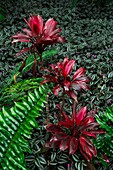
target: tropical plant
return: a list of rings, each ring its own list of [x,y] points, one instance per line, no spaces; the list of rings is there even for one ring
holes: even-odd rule
[[[43,76],[44,80],[42,83],[42,84],[47,82],[51,82],[56,84],[56,85],[53,90],[55,95],[58,96],[58,94],[61,88],[62,88],[62,92],[64,96],[65,93],[72,98],[77,102],[77,94],[76,96],[77,91],[81,91],[82,89],[86,90],[90,89],[88,84],[91,80],[90,78],[85,75],[85,68],[79,68],[74,74],[72,78],[71,77],[70,73],[71,73],[75,63],[75,60],[69,60],[68,58],[64,58],[64,61],[62,62],[58,62],[57,65],[50,65],[50,69],[46,68],[45,70],[48,72],[48,75],[45,75]]]
[[[59,121],[56,125],[54,124],[48,124],[46,127],[47,131],[52,133],[53,135],[48,143],[46,143],[45,147],[55,148],[59,148],[63,151],[69,148],[69,155],[71,155],[73,154],[79,149],[80,152],[87,161],[88,161],[92,160],[92,156],[97,156],[97,153],[96,148],[93,144],[89,139],[89,137],[94,137],[95,139],[97,134],[106,133],[103,131],[98,129],[99,125],[94,119],[94,113],[91,111],[87,113],[87,107],[82,107],[77,113],[75,110],[75,106],[74,104],[71,116],[71,118],[69,118],[65,112],[60,108],[61,112],[62,110],[63,117],[62,121]]]
[[[57,160],[58,161],[61,155],[66,158],[61,161],[61,166],[58,165],[58,170],[75,167],[81,170],[83,168],[84,160],[85,160],[89,169],[94,169],[92,164],[93,154],[96,158],[97,154],[97,151],[90,137],[96,138],[96,134],[100,134],[105,132],[99,129],[99,124],[95,120],[94,115],[94,111],[87,112],[87,107],[82,107],[79,111],[75,111],[78,103],[77,98],[77,92],[83,90],[89,90],[89,85],[88,83],[92,80],[87,76],[85,74],[85,68],[81,67],[71,77],[71,73],[75,63],[75,60],[70,60],[66,57],[63,62],[58,62],[57,65],[50,64],[50,68],[46,63],[44,66],[43,55],[44,51],[48,45],[52,45],[60,42],[65,42],[65,39],[58,34],[62,31],[60,28],[56,29],[57,23],[53,18],[50,19],[44,24],[42,17],[34,15],[27,20],[25,20],[30,29],[24,28],[22,33],[12,36],[14,39],[12,43],[17,42],[23,42],[30,43],[30,47],[21,50],[17,55],[23,54],[25,52],[31,52],[32,54],[25,58],[21,65],[18,66],[18,68],[14,74],[13,77],[15,85],[12,85],[12,78],[10,82],[11,86],[4,92],[4,95],[8,94],[8,89],[10,89],[12,94],[14,92],[14,98],[10,101],[12,105],[13,100],[15,104],[11,107],[2,108],[0,112],[0,118],[1,142],[0,140],[1,158],[0,163],[3,170],[15,169],[19,168],[25,170],[27,169],[24,157],[24,153],[29,151],[31,155],[29,145],[27,139],[31,139],[32,130],[32,126],[37,128],[38,126],[35,117],[38,117],[42,107],[46,106],[45,110],[42,111],[47,114],[42,114],[40,124],[44,133],[42,136],[46,137],[42,140],[41,138],[41,146],[39,143],[39,152],[37,151],[37,155],[36,164],[39,169],[49,168],[53,165],[57,165],[54,161],[56,156],[52,154],[55,150],[58,153]],[[62,103],[61,108],[58,104],[59,112],[57,113],[56,109],[53,116],[49,108],[49,104],[53,101],[49,101],[50,97],[49,88],[53,89],[54,93],[57,97],[59,92],[63,98],[57,99],[57,104],[59,99]],[[66,99],[67,103],[70,99],[72,104],[73,102],[72,111],[69,111],[70,115],[66,114],[64,110],[64,106],[65,94],[69,96]],[[25,80],[31,78],[27,73],[32,66],[32,72],[35,79]],[[16,80],[17,76],[21,73],[23,74],[22,81],[18,84]],[[41,85],[48,82],[56,83],[54,89],[53,84],[48,86]],[[52,132],[52,136],[49,143],[47,138],[50,134],[48,132]],[[55,147],[59,148],[57,150],[51,149]],[[44,74],[44,70],[48,72],[48,74]],[[45,155],[49,155],[47,159],[45,159]],[[15,95],[15,94],[19,92],[16,99]],[[42,83],[40,85],[39,83],[41,79]],[[72,164],[77,162],[76,166]],[[69,149],[69,155],[68,154],[67,149]],[[2,103],[3,99],[3,95],[1,101]],[[40,127],[37,131],[42,129]],[[61,94],[60,92],[61,88],[62,89]],[[50,124],[51,120],[53,122]],[[68,157],[71,155],[71,158]],[[44,79],[42,82],[42,78]],[[22,155],[22,157],[18,156]],[[75,151],[77,154],[76,156]]]
[[[40,55],[45,50],[46,46],[51,45],[57,43],[61,43],[65,42],[65,39],[58,34],[62,31],[61,30],[60,28],[56,29],[57,23],[53,18],[48,19],[44,26],[44,22],[41,16],[37,15],[39,16],[33,15],[35,16],[30,17],[28,21],[25,18],[25,21],[29,27],[31,29],[24,28],[23,31],[26,34],[21,33],[17,33],[17,34],[11,37],[15,39],[11,42],[13,43],[18,42],[24,42],[31,43],[31,46],[28,48],[22,49],[22,50],[19,54],[19,55],[28,51],[30,51],[34,54],[35,52],[39,54]],[[41,60],[42,62],[42,57]]]
[[[111,160],[112,157],[113,159],[113,105],[112,107],[108,107],[105,113],[104,113],[99,116],[100,115],[96,115],[96,119],[97,121],[100,125],[101,129],[105,129],[106,131],[106,133],[100,136],[97,136],[97,139],[95,140],[94,141],[96,147],[99,151],[99,153],[98,158],[100,162],[102,162],[103,165],[108,168],[110,167],[113,168],[112,163],[110,160]]]
[[[56,29],[57,23],[53,18],[48,19],[44,26],[44,22],[41,16],[38,15],[38,16],[35,15],[31,17],[30,16],[28,22],[25,18],[25,21],[29,27],[31,29],[24,28],[23,31],[25,33],[18,33],[15,35],[11,37],[15,39],[11,42],[13,43],[17,42],[21,42],[30,43],[31,45],[32,46],[23,49],[18,53],[16,54],[17,56],[29,51],[34,54],[33,72],[33,76],[36,77],[37,70],[39,63],[36,56],[37,53],[40,58],[40,62],[42,62],[42,54],[47,46],[50,45],[56,44],[57,43],[61,43],[65,42],[65,39],[61,36],[59,34],[61,31],[61,29],[59,28]],[[26,57],[22,64],[19,70],[22,71],[26,64]]]
[[[48,92],[47,87],[41,86],[36,90],[36,88],[33,93],[29,92],[28,95],[27,99],[25,99],[21,102],[15,102],[15,105],[8,110],[7,109],[3,107],[1,112],[0,113],[0,165],[2,170],[14,170],[18,169],[27,170],[24,158],[24,152],[31,152],[29,146],[27,139],[31,138],[32,129],[38,127],[38,124],[35,118],[39,116],[42,109],[43,106],[44,108],[44,103],[46,103],[46,99],[47,93]]]

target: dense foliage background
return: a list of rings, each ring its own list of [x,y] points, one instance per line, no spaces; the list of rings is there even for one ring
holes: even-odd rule
[[[20,61],[23,56],[19,57],[15,57],[16,52],[17,52],[21,49],[23,44],[18,43],[14,45],[11,44],[11,36],[20,31],[25,25],[23,18],[28,18],[30,14],[40,14],[46,20],[51,17],[55,18],[58,21],[59,25],[62,29],[62,34],[67,38],[67,43],[60,45],[56,45],[59,51],[58,56],[56,55],[52,61],[56,60],[57,61],[62,58],[66,55],[77,60],[77,67],[83,66],[87,68],[88,74],[91,76],[92,80],[91,92],[86,94],[85,98],[87,98],[87,102],[94,103],[92,104],[98,105],[99,109],[101,110],[108,105],[111,105],[113,100],[113,88],[112,84],[113,74],[113,59],[112,55],[113,51],[113,18],[112,14],[113,8],[110,4],[103,7],[94,4],[87,1],[79,1],[76,7],[71,10],[70,9],[71,2],[67,1],[55,1],[55,3],[52,1],[31,1],[27,2],[26,0],[22,1],[20,0],[18,1],[8,1],[1,2],[3,7],[6,9],[5,19],[2,21],[0,35],[1,39],[0,43],[1,47],[0,52],[0,75],[1,79],[0,83],[0,87],[3,87],[8,80],[11,73],[15,65]],[[82,95],[81,99],[84,103],[84,95]]]
[[[20,31],[25,25],[23,18],[28,18],[31,14],[41,15],[46,20],[51,17],[58,21],[58,26],[62,27],[62,35],[67,38],[67,42],[62,45],[55,45],[59,52],[49,61],[54,63],[62,59],[66,56],[77,60],[76,68],[85,67],[88,75],[92,78],[91,87],[91,91],[81,94],[78,98],[81,104],[85,105],[89,105],[90,108],[94,108],[95,105],[98,109],[98,113],[101,114],[105,111],[107,106],[111,106],[113,103],[113,14],[113,5],[108,3],[104,4],[98,4],[92,1],[84,0],[79,0],[76,6],[72,10],[70,9],[71,1],[65,0],[56,1],[52,0],[45,1],[43,0],[29,0],[31,1],[23,0],[13,1],[6,0],[1,2],[1,7],[5,10],[4,14],[5,18],[1,20],[0,31],[0,88],[1,89],[6,85],[15,66],[21,61],[24,56],[16,57],[15,54],[23,47],[23,43],[19,43],[12,45],[11,42],[11,36]],[[33,135],[33,140],[30,141],[32,148],[38,147],[44,143],[43,138],[45,134],[43,133],[41,139],[37,141],[37,137],[42,131],[38,132]],[[31,162],[34,161],[34,157],[31,155]],[[28,162],[28,165],[34,168],[32,164]],[[39,124],[40,124],[44,121],[42,119]],[[41,159],[39,154],[37,157]],[[4,104],[0,103],[0,106]],[[61,158],[57,158],[58,161]],[[37,160],[36,165],[38,166]],[[36,146],[36,141],[38,143]],[[35,155],[35,151],[33,150]],[[54,110],[51,111],[54,112]]]

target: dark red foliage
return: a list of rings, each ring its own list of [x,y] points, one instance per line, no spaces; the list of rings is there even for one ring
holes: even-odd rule
[[[43,76],[44,80],[42,83],[50,82],[55,83],[55,86],[53,90],[55,95],[58,96],[58,94],[61,88],[63,89],[63,92],[67,93],[69,97],[73,98],[76,102],[77,100],[76,92],[79,91],[83,90],[81,89],[87,90],[91,89],[90,88],[88,84],[91,80],[90,78],[85,75],[85,68],[80,68],[76,71],[72,77],[71,77],[70,73],[71,73],[73,68],[76,61],[74,60],[69,60],[68,58],[64,58],[64,61],[62,62],[58,62],[57,65],[50,65],[50,69],[46,69],[46,70],[48,73],[48,75]]]
[[[64,151],[64,150],[69,149],[69,153],[70,155],[74,154],[78,149],[82,155],[87,161],[92,160],[92,157],[97,155],[97,152],[95,147],[92,142],[89,138],[90,137],[96,138],[96,135],[99,134],[105,133],[104,131],[100,130],[99,129],[99,125],[96,121],[95,123],[94,114],[93,116],[91,112],[87,112],[87,107],[81,107],[81,109],[77,112],[76,112],[74,107],[73,106],[72,112],[72,116],[70,117],[63,111],[62,110],[58,104],[58,107],[62,113],[64,119],[63,120],[58,122],[57,125],[51,124],[47,125],[46,127],[47,131],[52,133],[53,135],[49,142],[47,142],[45,146],[47,147],[54,148],[59,148]],[[67,128],[69,132],[67,133],[66,134],[66,130]]]
[[[35,16],[29,17],[28,22],[25,18],[25,21],[29,27],[31,29],[24,28],[23,31],[25,33],[18,33],[15,35],[11,37],[15,39],[11,42],[13,43],[18,42],[25,42],[29,43],[30,42],[32,44],[31,47],[22,49],[17,55],[19,55],[28,51],[33,51],[31,52],[39,51],[37,52],[42,53],[47,45],[51,45],[57,43],[61,43],[65,42],[65,39],[61,36],[58,34],[61,32],[61,28],[57,28],[56,30],[57,22],[52,18],[48,19],[44,26],[44,22],[42,17],[38,15],[39,16],[33,15]]]

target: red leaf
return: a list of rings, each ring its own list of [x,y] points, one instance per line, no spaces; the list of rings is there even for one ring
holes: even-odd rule
[[[75,93],[74,92],[70,90],[71,91],[66,91],[67,95],[73,99],[74,99],[77,104],[78,102],[77,97]]]
[[[30,29],[25,28],[21,30],[23,30],[23,32],[24,32],[30,37],[31,36],[32,37],[33,36],[32,31],[28,30]]]
[[[76,116],[76,124],[79,125],[80,125],[80,124],[83,120],[86,115],[87,107],[86,106],[81,108]]]
[[[64,151],[65,150],[69,147],[70,137],[71,136],[67,136],[66,138],[61,141],[60,146],[60,150]]]
[[[54,95],[58,96],[59,90],[60,92],[60,87],[62,86],[59,85],[57,86],[55,86],[53,90],[54,94]]]
[[[80,125],[83,126],[83,129],[86,128],[87,124],[88,126],[89,124],[94,122],[95,121],[93,117],[89,117],[89,116],[85,118],[84,119],[81,123]]]
[[[66,39],[61,36],[60,35],[57,39],[57,42],[60,43],[66,42]]]
[[[39,15],[38,14],[37,19],[38,31],[39,34],[42,34],[43,32],[43,20],[41,16]]]
[[[12,44],[16,42],[30,42],[30,40],[29,39],[21,38],[19,39],[18,37],[16,40],[15,38],[12,42]]]
[[[65,57],[63,63],[62,62],[61,67],[65,68],[65,67],[69,61],[68,57]]]
[[[72,137],[70,141],[69,148],[69,153],[70,155],[75,153],[78,148],[78,139],[77,139],[74,137]]]
[[[80,85],[75,82],[72,82],[71,85],[72,89],[77,90],[75,91],[80,91],[81,89],[81,87],[79,86]]]
[[[81,147],[79,147],[81,153],[84,158],[88,161],[90,160],[89,154],[88,156],[84,151],[83,151]]]
[[[48,35],[56,28],[57,24],[57,22],[52,18],[51,18],[47,20],[45,24],[44,30],[44,34],[47,35]]]
[[[58,132],[64,132],[58,125],[50,124],[49,123],[46,127],[47,131],[49,132],[53,132],[57,133]]]
[[[96,122],[92,122],[84,126],[84,129],[87,130],[93,130],[98,127],[99,127],[99,124]]]
[[[95,134],[95,135],[98,134],[105,134],[106,132],[102,130],[91,130],[88,132]]]
[[[54,136],[59,140],[65,139],[64,138],[68,135],[66,133],[62,132],[57,132],[57,134],[56,132]]]
[[[22,49],[19,53],[16,53],[16,56],[18,56],[26,52],[30,51],[30,48],[26,48]]]
[[[65,122],[62,121],[58,122],[58,125],[62,126],[66,128],[70,128],[74,126],[72,125],[74,125],[72,121],[69,120]]]
[[[31,16],[28,22],[27,22],[29,26],[34,34],[35,35],[42,34],[43,28],[43,21],[42,17],[38,15],[39,16],[34,15],[32,18]]]
[[[64,72],[64,77],[67,77],[70,73],[71,72],[73,67],[75,63],[75,60],[70,60],[66,65],[64,69],[65,69]]]
[[[53,135],[49,142],[48,141],[45,145],[45,147],[54,148],[59,148],[61,140],[60,142],[60,140],[56,140],[54,136]]]
[[[91,130],[90,132],[84,131],[82,131],[82,134],[84,134],[88,136],[96,138],[96,135],[92,133],[91,134]]]
[[[91,78],[87,76],[83,75],[85,76],[82,76],[78,78],[76,78],[76,82],[90,82],[91,80]]]
[[[81,149],[82,147],[83,152],[85,152],[87,156],[88,156],[91,161],[92,158],[92,153],[96,154],[95,151],[95,150],[94,146],[92,142],[86,138],[82,136],[79,138]]]
[[[88,90],[90,89],[90,86],[89,85],[85,83],[79,82],[79,85],[81,89]]]
[[[74,80],[78,78],[85,73],[85,68],[80,68],[74,73],[76,74],[74,74],[72,79]]]
[[[80,132],[77,130],[79,130],[77,126],[74,126],[73,130],[73,134],[72,132],[73,136],[77,136]]]
[[[56,34],[60,33],[62,30],[61,28],[58,28],[56,29],[49,34],[50,37],[51,35],[51,37],[55,35]]]
[[[80,141],[80,145],[81,145],[84,151],[85,147],[90,146],[92,147],[93,145],[93,143],[87,138],[83,136],[80,136],[79,141]]]

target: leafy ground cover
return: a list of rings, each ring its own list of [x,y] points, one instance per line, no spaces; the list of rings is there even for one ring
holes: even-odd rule
[[[6,9],[5,19],[2,22],[0,29],[0,35],[1,39],[0,43],[1,47],[0,52],[0,87],[3,88],[9,79],[12,71],[19,61],[21,61],[24,56],[19,57],[15,57],[15,54],[20,51],[21,47],[23,47],[23,43],[19,44],[12,45],[10,37],[17,32],[22,30],[20,29],[25,26],[22,18],[28,18],[32,14],[42,15],[45,21],[46,20],[51,17],[58,21],[59,26],[62,28],[62,34],[68,41],[64,44],[55,46],[59,52],[49,61],[54,63],[64,58],[65,55],[72,59],[77,60],[76,68],[83,67],[87,68],[87,74],[92,78],[91,87],[91,91],[81,94],[78,98],[82,105],[87,105],[91,108],[98,107],[98,111],[101,115],[105,111],[107,106],[111,106],[113,103],[113,38],[113,18],[112,13],[113,7],[108,5],[104,7],[97,6],[92,3],[91,4],[86,1],[79,1],[76,7],[70,10],[70,3],[67,1],[41,1],[37,1],[33,0],[28,2],[25,0],[24,1],[18,0],[20,1],[1,2]],[[39,130],[34,131],[32,139],[30,142],[33,154],[26,154],[26,158],[27,164],[31,169],[35,169],[39,168],[39,170],[46,169],[48,163],[50,169],[54,169],[57,164],[59,170],[65,169],[65,163],[68,163],[67,160],[76,160],[76,168],[80,169],[81,167],[85,167],[85,163],[83,162],[75,155],[69,158],[66,153],[62,154],[60,151],[54,150],[54,152],[50,151],[46,152],[50,155],[49,164],[47,158],[46,160],[47,155],[42,155],[40,151],[41,146],[45,143],[44,139],[48,139],[49,137],[42,126],[41,126],[44,120],[40,116],[38,119],[39,126]],[[50,103],[50,109],[53,115],[54,115],[55,108],[52,108],[55,103]],[[52,99],[56,97],[51,96]],[[52,121],[52,115],[51,118]]]

